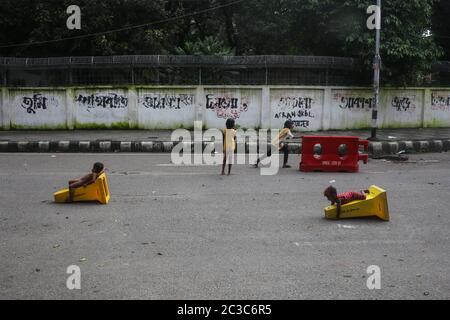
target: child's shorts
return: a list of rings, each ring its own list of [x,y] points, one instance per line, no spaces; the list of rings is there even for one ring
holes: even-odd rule
[[[233,164],[234,158],[234,151],[229,150],[231,151],[226,151],[225,153],[226,163],[229,164]]]

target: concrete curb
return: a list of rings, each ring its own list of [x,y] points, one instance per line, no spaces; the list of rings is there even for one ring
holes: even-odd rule
[[[95,153],[122,152],[165,153],[169,153],[180,143],[184,144],[184,148],[193,152],[207,148],[207,150],[213,152],[223,147],[212,142],[202,142],[202,143],[170,141],[165,142],[157,141],[0,141],[0,152],[60,152],[77,153],[90,152]],[[437,139],[431,140],[409,141],[385,141],[369,142],[369,147],[368,154],[376,156],[394,154],[403,151],[406,153],[438,153],[450,151],[450,139],[441,140]],[[289,143],[289,154],[297,154],[301,153],[302,143]],[[245,152],[253,151],[256,147],[256,142],[245,142]]]

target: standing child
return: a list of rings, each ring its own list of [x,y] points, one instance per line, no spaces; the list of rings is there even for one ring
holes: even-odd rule
[[[225,176],[225,166],[228,161],[228,175],[230,175],[233,157],[236,146],[235,137],[236,139],[235,120],[230,118],[226,122],[226,129],[223,130],[223,151],[224,155],[223,160],[222,170],[221,174]]]
[[[88,185],[95,182],[99,175],[103,172],[104,166],[101,162],[95,162],[91,171],[91,172],[76,180],[70,180],[69,183],[69,197],[68,202],[72,202],[75,190],[77,188]]]
[[[287,164],[288,160],[288,156],[289,152],[287,143],[284,141],[288,138],[292,138],[294,137],[291,131],[294,126],[293,121],[289,120],[288,120],[284,123],[284,127],[272,141],[271,144],[278,148],[278,150],[283,152],[284,156],[283,163],[283,168],[288,168],[292,167]],[[258,158],[256,164],[254,165],[257,169],[260,162],[264,157],[265,156]],[[271,155],[271,148],[269,148],[265,157],[270,157]]]
[[[353,201],[361,200],[365,200],[366,198],[366,194],[369,194],[369,190],[364,190],[360,192],[351,191],[342,193],[341,194],[337,194],[337,190],[333,186],[329,186],[324,192],[324,196],[330,201],[332,205],[336,204],[337,208],[337,216],[335,217],[339,218],[341,209],[341,205],[343,205],[349,203]]]

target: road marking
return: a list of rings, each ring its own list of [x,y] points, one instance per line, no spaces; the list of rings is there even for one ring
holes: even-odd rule
[[[356,227],[352,225],[344,225],[338,224],[338,228],[351,229],[356,229]]]
[[[189,167],[212,166],[218,166],[222,165],[220,163],[218,164],[213,165],[207,164],[176,164],[170,163],[168,164],[156,164],[156,166],[165,167]]]
[[[133,172],[134,173],[108,173],[107,176],[129,176],[133,177],[140,176],[184,176],[213,175],[218,175],[218,173],[204,172],[141,172],[137,173]],[[38,173],[34,172],[28,173],[0,173],[0,176],[61,176],[82,175],[86,172],[42,172]]]
[[[97,157],[106,156],[144,156],[149,157],[157,155],[160,156],[170,156],[170,153],[144,153],[140,152],[132,153],[125,153],[121,152],[113,153],[115,152],[107,153],[86,153],[82,152],[66,153],[33,153],[19,152],[15,153],[11,152],[0,152],[0,156],[25,156],[48,157],[53,155],[60,156],[68,156],[73,157],[78,156],[82,157],[87,156],[93,156]]]
[[[93,156],[97,157],[104,156],[138,156],[142,157],[163,156],[170,157],[171,153],[164,152],[154,153],[137,152],[133,153],[115,152],[101,153],[103,152],[91,153],[78,152],[68,153],[61,153],[57,152],[51,153],[40,153],[32,152],[34,153],[20,152],[0,152],[0,156],[30,156],[43,157],[47,157],[55,155],[57,156],[68,156],[73,157],[77,156],[81,157],[86,156]],[[248,157],[250,156],[255,157],[261,155],[252,153],[250,154],[246,153],[245,156]],[[295,157],[299,155],[293,154],[292,157]],[[220,157],[221,153],[218,153],[217,156]],[[195,155],[192,152],[191,156]],[[278,156],[282,156],[279,153]]]
[[[425,244],[427,241],[409,240],[337,240],[335,241],[312,241],[294,242],[298,246],[321,246],[340,245],[338,246],[347,245],[377,245],[381,244],[386,245],[412,244]]]

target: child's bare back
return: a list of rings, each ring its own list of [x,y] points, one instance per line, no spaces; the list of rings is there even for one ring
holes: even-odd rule
[[[69,186],[69,197],[68,201],[71,202],[73,201],[74,191],[74,189],[88,185],[95,182],[98,177],[102,172],[104,168],[103,164],[99,162],[95,162],[91,171],[91,172],[87,174],[76,180],[71,180],[68,182]]]

